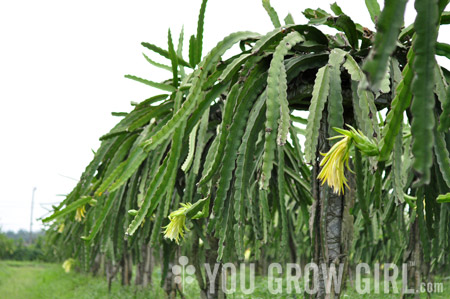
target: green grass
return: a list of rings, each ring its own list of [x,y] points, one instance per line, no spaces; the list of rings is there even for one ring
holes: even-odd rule
[[[122,287],[118,281],[115,281],[112,286],[111,294],[108,294],[107,283],[105,278],[95,277],[85,274],[73,272],[69,273],[65,273],[60,264],[54,264],[30,262],[0,261],[0,298],[11,299],[78,298],[76,299],[107,298],[164,298],[164,292],[159,286],[161,272],[157,268],[153,275],[154,286],[145,290],[136,290],[136,286]],[[286,284],[282,285],[284,294],[274,295],[268,293],[268,288],[267,279],[263,277],[256,277],[255,286],[255,291],[250,295],[244,295],[240,292],[239,281],[239,277],[237,277],[237,293],[229,295],[228,298],[238,299],[245,298],[301,298],[301,296],[294,297],[293,295],[286,294]],[[341,298],[399,298],[399,294],[372,294],[360,295],[353,289],[348,289]],[[197,283],[193,283],[185,287],[185,298],[199,298],[199,291]],[[444,293],[433,294],[431,298],[450,298],[450,280],[444,281]],[[426,294],[422,294],[421,298],[426,298]],[[381,285],[379,290],[383,291],[383,285]]]
[[[0,261],[0,298],[11,299],[20,299],[75,298],[79,299],[108,298],[164,298],[164,291],[160,288],[153,288],[153,290],[139,291],[135,292],[135,287],[121,287],[119,282],[115,281],[112,285],[111,295],[108,295],[107,283],[105,278],[93,277],[89,275],[73,272],[65,273],[60,264],[55,264],[28,262],[4,261]]]

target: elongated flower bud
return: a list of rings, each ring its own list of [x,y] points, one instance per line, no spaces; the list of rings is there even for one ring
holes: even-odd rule
[[[350,149],[353,144],[363,153],[368,156],[375,156],[379,154],[378,146],[374,140],[370,139],[359,130],[347,125],[351,129],[349,130],[333,128],[337,132],[342,134],[329,139],[337,139],[341,138],[341,140],[334,144],[330,150],[326,153],[321,155],[325,156],[321,161],[320,165],[322,169],[317,178],[322,181],[322,186],[326,182],[333,190],[333,192],[339,194],[344,193],[344,185],[348,187],[347,180],[344,173],[346,167],[351,171],[349,164]]]
[[[70,258],[66,260],[65,260],[62,266],[66,273],[68,273],[72,270],[71,269],[76,262],[75,259],[71,258]]]
[[[81,222],[82,220],[85,216],[86,208],[85,210],[85,205],[82,206],[77,208],[75,218],[76,221]]]
[[[171,240],[175,240],[176,243],[179,244],[179,239],[184,237],[184,231],[189,231],[185,224],[186,220],[186,216],[188,209],[193,205],[189,203],[181,203],[182,207],[175,211],[170,213],[169,217],[170,222],[165,228],[164,234],[164,238],[167,238]]]
[[[64,231],[65,225],[63,222],[62,224],[60,224],[57,231],[59,232],[57,233],[62,233]]]
[[[347,180],[344,174],[345,166],[350,169],[348,165],[349,155],[349,151],[352,140],[349,136],[344,135],[336,136],[337,137],[342,137],[342,139],[335,144],[333,146],[326,154],[321,154],[325,156],[324,157],[319,165],[323,168],[317,177],[322,181],[322,186],[327,181],[328,186],[332,188],[334,193],[340,194],[344,192],[344,185],[348,187]]]

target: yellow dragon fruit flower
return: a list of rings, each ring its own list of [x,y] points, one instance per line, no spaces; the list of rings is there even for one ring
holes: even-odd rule
[[[62,266],[66,273],[68,273],[72,270],[71,269],[75,263],[76,262],[75,259],[71,258],[70,258],[66,260],[65,260]]]
[[[81,222],[82,220],[85,216],[86,208],[85,210],[85,205],[82,206],[77,208],[75,218],[76,221]]]
[[[334,144],[330,150],[326,154],[322,154],[324,157],[321,162],[320,165],[322,168],[317,178],[322,181],[322,186],[326,182],[333,190],[333,192],[339,194],[344,193],[344,185],[348,188],[347,180],[344,174],[345,166],[350,170],[348,163],[349,163],[349,151],[352,141],[352,137],[345,135],[340,135],[332,138],[342,138],[341,140]]]
[[[251,249],[249,248],[247,248],[244,253],[244,261],[248,262],[250,258],[251,254]]]
[[[359,130],[357,130],[349,125],[347,125],[351,130],[346,130],[337,128],[333,128],[336,132],[343,134],[328,139],[332,140],[341,138],[341,140],[334,144],[330,150],[325,154],[321,154],[325,157],[321,161],[320,165],[322,169],[317,178],[322,181],[322,185],[326,183],[332,188],[334,193],[340,194],[344,194],[344,185],[348,187],[347,180],[344,174],[345,168],[346,166],[349,171],[352,171],[349,166],[350,149],[353,144],[364,154],[368,156],[376,156],[380,153],[376,141],[367,137]]]
[[[62,233],[64,231],[65,225],[63,222],[62,224],[60,224],[57,231],[59,232],[57,233]]]
[[[171,213],[168,217],[170,221],[168,225],[164,227],[165,229],[164,234],[164,238],[167,238],[171,240],[175,240],[176,243],[179,244],[180,237],[184,239],[184,232],[188,230],[185,223],[187,210],[193,205],[189,203],[181,203],[182,207],[175,211]]]

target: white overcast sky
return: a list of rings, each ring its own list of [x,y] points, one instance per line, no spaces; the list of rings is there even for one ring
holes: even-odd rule
[[[201,0],[132,1],[102,0],[79,1],[18,0],[0,2],[0,103],[1,107],[0,126],[0,227],[2,231],[24,229],[29,229],[32,188],[37,187],[34,209],[34,219],[43,216],[51,205],[62,200],[61,194],[67,194],[73,187],[100,144],[98,138],[109,130],[119,119],[110,115],[114,111],[130,111],[130,101],[139,101],[159,93],[158,90],[124,78],[124,74],[132,74],[156,81],[164,80],[171,74],[156,69],[147,63],[141,53],[145,52],[156,61],[165,62],[159,55],[147,52],[140,44],[143,40],[167,48],[167,28],[171,28],[176,40],[183,24],[186,32],[185,42],[196,30],[197,18]],[[272,25],[259,0],[209,0],[206,11],[204,41],[207,52],[226,35],[234,31],[247,30],[265,33],[272,29]],[[301,1],[271,0],[281,19],[290,11],[297,23],[306,23],[301,13],[304,9],[320,7],[329,10],[329,5],[335,1]],[[338,1],[342,9],[356,21],[370,28],[373,26],[363,0]],[[414,8],[409,2],[406,17],[406,25],[414,21]],[[450,33],[447,27],[441,34],[439,40],[449,42]],[[35,219],[32,225],[35,231],[43,226]],[[448,61],[439,60],[449,67]]]

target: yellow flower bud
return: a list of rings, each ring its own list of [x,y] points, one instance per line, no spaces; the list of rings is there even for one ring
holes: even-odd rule
[[[72,270],[71,269],[75,263],[76,261],[72,258],[68,258],[70,259],[65,260],[62,266],[67,274],[68,273]]]
[[[165,228],[164,234],[164,238],[167,238],[171,240],[175,240],[176,243],[179,244],[179,239],[184,237],[184,231],[189,231],[185,225],[186,217],[187,210],[193,205],[189,203],[183,204],[182,202],[181,204],[182,207],[175,211],[170,214],[168,218],[169,218],[170,222]]]
[[[334,144],[330,150],[325,155],[320,164],[322,169],[317,178],[322,181],[322,186],[327,181],[328,186],[332,188],[334,193],[340,194],[344,194],[344,185],[348,188],[347,180],[344,174],[345,166],[350,172],[349,161],[350,149],[353,143],[363,154],[370,156],[375,156],[379,154],[378,146],[377,146],[376,141],[367,137],[359,130],[357,130],[347,124],[350,130],[346,130],[337,128],[332,128],[337,132],[342,134],[329,139],[337,139],[341,138],[341,140]]]
[[[81,222],[82,220],[85,216],[86,208],[85,210],[85,205],[82,206],[77,208],[75,218],[76,221]]]
[[[333,146],[326,154],[321,154],[325,156],[324,157],[319,165],[323,168],[322,169],[317,178],[322,181],[322,186],[327,181],[328,186],[332,188],[334,193],[340,194],[344,192],[344,185],[348,187],[347,180],[344,174],[345,166],[350,169],[348,165],[349,157],[349,151],[352,140],[349,136],[345,135],[335,136],[343,138],[335,144]]]

